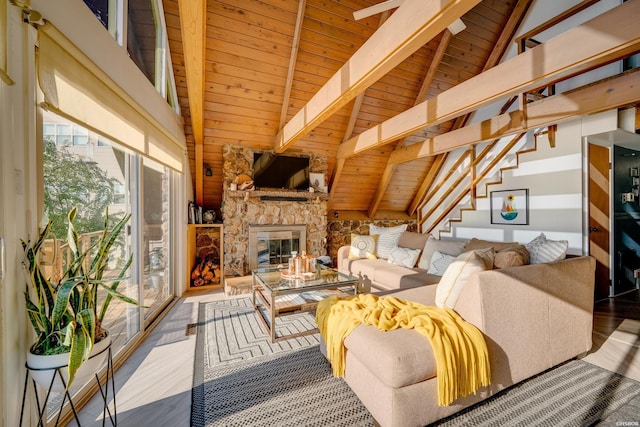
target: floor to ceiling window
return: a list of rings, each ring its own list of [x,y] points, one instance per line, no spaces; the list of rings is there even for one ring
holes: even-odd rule
[[[143,260],[144,306],[147,307],[144,312],[144,318],[146,323],[155,316],[173,292],[169,280],[171,271],[169,260],[172,259],[171,252],[171,208],[170,169],[152,160],[143,158],[142,181],[143,195],[142,200]]]
[[[170,247],[172,226],[171,193],[171,169],[114,143],[96,133],[52,113],[43,111],[43,145],[44,218],[54,223],[48,244],[56,253],[46,272],[54,278],[61,273],[66,249],[67,215],[72,208],[77,208],[77,218],[74,222],[82,244],[89,245],[93,238],[103,230],[106,212],[112,223],[128,213],[132,214],[130,223],[112,250],[110,265],[116,268],[133,253],[133,262],[126,279],[117,290],[142,303],[139,307],[113,298],[103,326],[110,330],[112,338],[112,352],[116,355],[132,343],[132,339],[148,325],[174,295]],[[56,412],[61,396],[50,404],[51,416]],[[84,384],[73,384],[72,392],[78,392]]]

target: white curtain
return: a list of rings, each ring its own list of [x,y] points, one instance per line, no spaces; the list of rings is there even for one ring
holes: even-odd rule
[[[75,122],[135,151],[143,154],[182,173],[186,147],[183,134],[177,129],[168,129],[149,114],[130,96],[58,30],[52,24],[48,23],[39,27],[38,34],[37,70],[39,83],[44,96],[43,107]]]

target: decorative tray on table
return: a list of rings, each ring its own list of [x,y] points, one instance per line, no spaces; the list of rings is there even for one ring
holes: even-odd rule
[[[307,281],[316,279],[316,273],[312,272],[303,273],[299,275],[289,273],[289,271],[287,270],[280,270],[281,277],[286,280],[293,280],[298,279]]]

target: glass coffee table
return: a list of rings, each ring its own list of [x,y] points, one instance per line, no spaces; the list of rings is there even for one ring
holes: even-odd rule
[[[310,334],[317,332],[317,328],[280,336],[276,336],[276,318],[298,313],[315,311],[319,301],[331,295],[336,295],[343,297],[357,294],[359,279],[339,272],[333,269],[322,266],[317,267],[315,274],[308,274],[303,278],[288,278],[281,272],[285,268],[272,266],[254,269],[252,273],[253,278],[252,285],[253,305],[257,316],[273,342],[294,337]]]

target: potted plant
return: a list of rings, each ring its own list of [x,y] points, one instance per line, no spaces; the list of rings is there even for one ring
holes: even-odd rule
[[[40,252],[52,226],[50,220],[33,245],[22,242],[25,253],[23,264],[29,275],[25,297],[27,313],[37,337],[29,352],[27,362],[31,369],[37,363],[39,367],[31,372],[34,379],[46,387],[52,384],[55,368],[66,367],[65,380],[67,389],[78,376],[79,368],[90,358],[95,345],[107,348],[111,338],[101,325],[113,297],[132,304],[139,305],[137,301],[121,293],[117,290],[132,262],[131,256],[117,272],[114,279],[105,277],[108,265],[110,251],[131,216],[127,214],[110,229],[108,210],[105,216],[104,229],[97,240],[85,250],[80,250],[78,234],[73,223],[76,216],[76,208],[69,211],[67,236],[70,255],[60,279],[54,281],[43,273],[40,267]],[[95,368],[84,375],[91,376],[99,368],[106,357],[104,348]],[[106,295],[99,302],[98,293],[101,288]],[[49,368],[40,366],[41,358],[48,364]],[[60,389],[60,382],[55,388]]]

